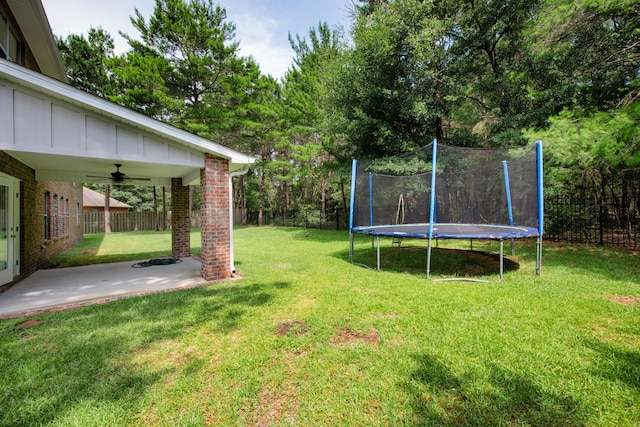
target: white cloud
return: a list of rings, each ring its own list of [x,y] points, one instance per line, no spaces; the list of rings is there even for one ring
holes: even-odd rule
[[[269,74],[277,78],[283,76],[291,64],[292,56],[292,51],[285,37],[285,45],[280,38],[278,29],[281,24],[274,19],[265,17],[259,18],[255,15],[246,13],[236,17],[235,23],[237,28],[236,35],[236,39],[239,43],[240,56],[250,56],[254,58],[259,65],[263,74]]]

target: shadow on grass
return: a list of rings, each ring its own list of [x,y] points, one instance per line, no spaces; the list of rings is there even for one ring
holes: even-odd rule
[[[638,252],[627,249],[594,246],[588,245],[569,244],[560,242],[546,242],[543,247],[543,267],[573,269],[584,272],[611,280],[623,280],[635,283],[640,283],[640,261]]]
[[[586,340],[585,346],[594,350],[599,357],[593,365],[592,372],[601,377],[616,383],[621,382],[640,391],[640,351],[622,348],[618,345],[604,341]]]
[[[428,353],[414,356],[419,367],[404,386],[405,391],[410,397],[416,419],[415,426],[461,426],[465,425],[488,426],[506,425],[573,426],[585,425],[588,416],[577,400],[572,397],[545,390],[525,375],[494,365],[488,365],[481,375],[486,375],[487,386],[478,390],[478,373],[471,372],[459,375],[454,374],[447,366]]]
[[[286,282],[243,284],[235,281],[232,286],[213,285],[181,291],[128,299],[107,304],[40,316],[35,321],[23,322],[19,319],[0,322],[0,364],[13,367],[0,373],[0,400],[4,409],[0,415],[0,426],[39,425],[62,423],[71,416],[79,424],[96,425],[106,414],[124,422],[130,414],[138,414],[147,390],[156,384],[168,381],[171,375],[182,374],[186,371],[195,376],[206,361],[197,359],[172,364],[160,359],[150,348],[173,348],[192,330],[223,334],[227,334],[243,326],[248,313],[255,308],[266,304],[276,298],[279,290],[291,285]],[[134,362],[137,356],[153,358],[149,365]],[[92,410],[81,409],[90,403]],[[114,407],[118,414],[111,414]]]
[[[294,240],[305,240],[320,243],[328,243],[343,242],[348,246],[349,240],[349,235],[348,231],[342,231],[306,228],[282,227],[277,227],[278,229],[290,234]]]
[[[462,277],[477,277],[494,276],[500,273],[500,260],[498,254],[482,251],[460,249],[438,248],[433,248],[431,259],[431,273],[435,275]],[[381,267],[382,271],[405,272],[421,275],[426,274],[427,262],[427,249],[423,247],[382,247],[380,251]],[[376,249],[365,248],[354,249],[353,263],[364,265],[375,269],[377,262]],[[515,260],[504,257],[504,272],[517,271],[521,267]],[[346,250],[335,254],[339,258],[348,260],[350,251]]]

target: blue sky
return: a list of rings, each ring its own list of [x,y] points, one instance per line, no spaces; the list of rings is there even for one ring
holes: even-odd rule
[[[223,7],[227,10],[227,21],[236,24],[236,40],[240,42],[240,55],[245,56],[252,56],[260,65],[262,72],[278,78],[282,77],[291,64],[293,53],[288,41],[289,32],[308,38],[309,29],[317,26],[319,22],[327,22],[331,27],[342,25],[347,31],[349,27],[349,11],[352,6],[352,0],[216,0],[212,2]],[[41,0],[46,12],[54,34],[61,36],[72,34],[86,34],[90,27],[101,27],[110,33],[115,40],[117,53],[128,49],[126,42],[117,34],[120,30],[134,37],[138,34],[131,25],[129,19],[136,7],[146,18],[152,14],[155,0],[111,0],[107,1],[85,0]]]

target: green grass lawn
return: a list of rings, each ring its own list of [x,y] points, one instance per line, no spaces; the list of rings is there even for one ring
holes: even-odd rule
[[[489,280],[485,283],[426,281],[424,242],[406,242],[401,249],[383,241],[381,273],[349,264],[348,234],[341,232],[266,227],[235,230],[236,265],[243,279],[171,293],[165,293],[33,317],[0,321],[0,426],[136,425],[327,426],[463,426],[636,426],[640,424],[640,265],[638,254],[628,251],[545,243],[542,277],[535,276],[535,242],[519,242],[500,283],[495,256],[458,250],[467,242],[450,242],[434,251],[432,274],[436,278],[470,275]],[[138,259],[171,253],[169,232],[87,236],[87,241],[56,261],[60,265],[74,265],[73,259]],[[361,264],[375,265],[370,239],[358,236],[354,260]],[[193,233],[193,253],[199,253],[199,234]],[[494,251],[498,246],[473,243],[475,248]],[[154,248],[143,255],[138,248]]]

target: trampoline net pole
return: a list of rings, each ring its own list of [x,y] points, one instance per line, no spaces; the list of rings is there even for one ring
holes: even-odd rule
[[[508,164],[506,160],[502,161],[503,166],[503,170],[505,185],[506,196],[508,216],[510,225],[513,226],[514,224],[513,208],[511,194],[511,189],[509,177],[509,173]],[[511,256],[515,255],[514,239],[511,239]]]
[[[536,145],[536,162],[537,184],[538,218],[538,227],[539,235],[542,236],[544,232],[544,208],[543,185],[543,165],[542,142],[537,140]]]
[[[429,218],[429,226],[428,235],[430,240],[432,239],[435,218],[436,202],[436,182],[437,172],[436,174],[437,166],[437,139],[434,139],[432,146],[432,160],[431,183],[430,195]]]
[[[350,200],[349,223],[350,247],[349,260],[352,264],[353,261],[354,245],[354,237],[352,231],[354,224],[354,218],[355,198],[357,175],[357,160],[353,158],[352,163],[352,174],[351,187]]]
[[[431,160],[432,160],[431,183],[430,195],[429,216],[428,238],[427,271],[427,279],[430,279],[431,262],[432,242],[435,217],[436,200],[435,193],[436,185],[437,153],[437,139],[434,139],[432,144],[432,155]]]
[[[544,231],[544,207],[543,184],[543,163],[542,142],[537,140],[536,145],[536,160],[537,182],[538,213],[538,230],[539,236],[537,241],[536,274],[541,275],[542,247],[542,238]]]
[[[427,253],[427,267],[426,278],[428,279],[430,278],[431,262],[432,241],[432,238],[428,238]]]

